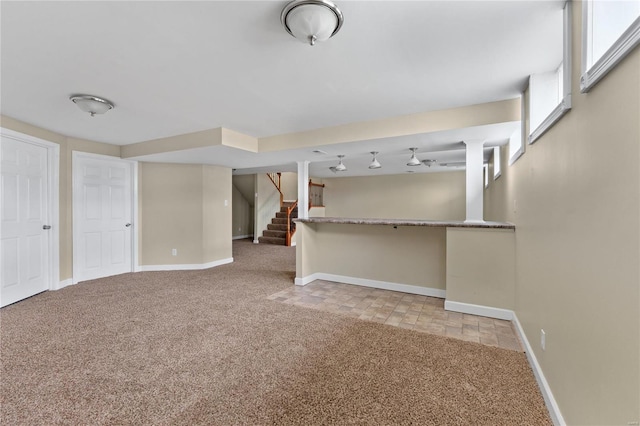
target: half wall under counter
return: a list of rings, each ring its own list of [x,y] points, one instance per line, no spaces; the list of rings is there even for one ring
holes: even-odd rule
[[[458,221],[442,221],[389,219],[341,218],[324,217],[320,218],[297,219],[296,272],[295,285],[305,285],[317,279],[398,291],[446,299],[445,309],[511,320],[514,301],[515,259],[515,225],[498,222],[470,223]]]

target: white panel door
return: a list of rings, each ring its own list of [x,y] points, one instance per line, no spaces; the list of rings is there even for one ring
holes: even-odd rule
[[[49,233],[50,225],[46,222],[49,218],[48,203],[48,150],[44,147],[2,136],[0,152],[1,172],[0,254],[1,264],[0,306],[5,306],[46,290],[50,289],[49,262]]]
[[[74,243],[73,254],[74,270],[73,281],[76,282],[125,273],[132,271],[132,163],[117,159],[74,153],[73,176],[74,181],[73,202]]]

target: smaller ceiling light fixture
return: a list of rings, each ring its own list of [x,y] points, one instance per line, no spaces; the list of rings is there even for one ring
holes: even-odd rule
[[[109,101],[105,99],[90,95],[74,95],[70,97],[70,100],[76,104],[82,111],[87,112],[93,117],[96,114],[103,114],[110,110],[114,108],[114,104]]]
[[[296,38],[310,44],[312,46],[318,41],[325,41],[337,33],[340,29],[344,20],[342,13],[335,4],[328,0],[295,0],[286,5],[281,14],[281,22],[287,32]]]
[[[412,155],[408,163],[407,162],[407,166],[418,166],[422,164],[422,163],[416,156],[416,152],[418,148],[414,148],[410,148],[411,152],[412,150]]]
[[[346,171],[347,169],[345,165],[343,164],[342,159],[346,156],[342,155],[338,155],[339,161],[338,165],[336,165],[333,169],[336,171]]]
[[[378,162],[376,157],[378,153],[379,152],[373,151],[370,153],[373,155],[373,159],[369,166],[369,169],[378,169],[382,167],[380,163]]]
[[[430,167],[433,165],[435,165],[437,162],[437,160],[433,159],[424,159],[426,160],[422,160],[422,162],[425,166]]]

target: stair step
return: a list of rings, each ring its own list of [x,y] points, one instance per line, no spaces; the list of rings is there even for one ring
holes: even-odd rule
[[[282,206],[280,210],[280,212],[282,212],[286,213],[288,208],[287,206]],[[292,212],[296,212],[297,214],[298,208],[299,207],[295,207],[292,211]]]
[[[258,238],[259,242],[259,243],[266,244],[282,245],[286,245],[286,241],[285,238],[270,237],[262,236]]]
[[[287,223],[287,219],[285,218],[273,218],[272,220],[272,224],[282,224],[286,225]]]
[[[287,226],[285,221],[285,224],[267,224],[267,229],[270,230],[276,230],[285,231],[287,230]]]
[[[263,236],[268,237],[286,238],[286,230],[264,230],[263,232]]]
[[[285,219],[287,218],[287,216],[286,212],[276,212],[276,218]],[[291,217],[292,218],[296,218],[298,217],[297,212],[292,212]]]

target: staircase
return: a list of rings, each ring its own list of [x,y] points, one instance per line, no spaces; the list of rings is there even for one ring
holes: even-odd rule
[[[259,243],[264,244],[287,245],[287,212],[290,207],[296,203],[294,202],[283,202],[279,212],[276,212],[275,216],[272,220],[272,223],[267,225],[267,230],[263,230],[263,236],[258,237]],[[297,206],[291,210],[291,219],[297,218],[298,211]],[[295,232],[295,224],[292,220],[289,224],[292,234]]]

